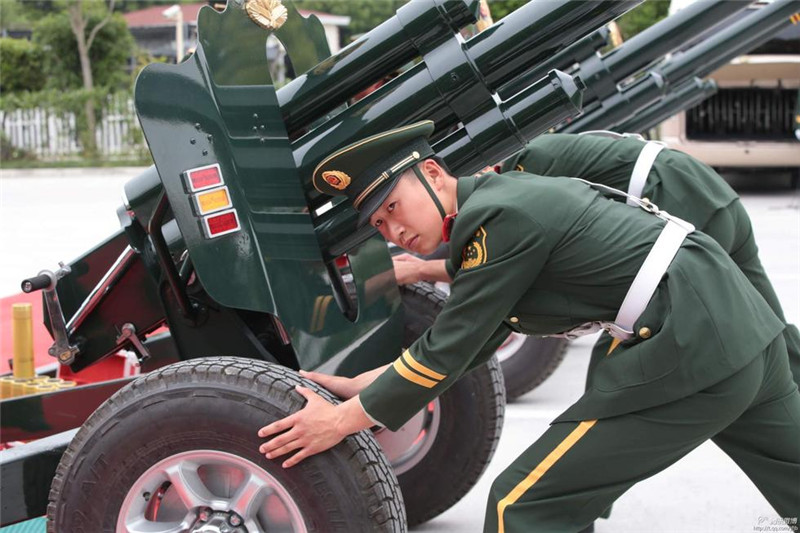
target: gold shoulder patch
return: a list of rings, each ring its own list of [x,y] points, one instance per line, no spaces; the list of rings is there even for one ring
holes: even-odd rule
[[[336,189],[341,190],[345,189],[351,182],[350,176],[346,173],[342,171],[334,170],[326,171],[322,173],[323,179],[330,185]]]
[[[487,233],[482,225],[475,233],[462,250],[462,263],[461,267],[464,269],[469,269],[486,263],[488,258],[487,256],[486,241]]]

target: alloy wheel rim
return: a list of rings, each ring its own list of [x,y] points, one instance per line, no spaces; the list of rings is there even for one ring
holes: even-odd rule
[[[285,487],[263,468],[246,459],[230,453],[216,450],[192,450],[170,456],[153,465],[136,480],[123,502],[117,522],[116,533],[254,533],[264,531],[286,533],[307,533],[300,509]]]

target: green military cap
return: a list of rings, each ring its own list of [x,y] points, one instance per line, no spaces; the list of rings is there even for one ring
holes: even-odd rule
[[[380,206],[399,181],[400,177],[405,170],[434,154],[428,140],[434,129],[434,122],[426,120],[371,136],[349,145],[335,152],[322,161],[313,171],[313,186],[322,193],[335,196],[344,195],[350,199],[354,208],[359,211],[358,227],[362,226],[368,222],[370,217]]]

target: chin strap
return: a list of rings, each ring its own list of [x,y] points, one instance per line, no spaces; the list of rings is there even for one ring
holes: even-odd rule
[[[414,165],[412,168],[419,181],[420,181],[427,191],[432,200],[436,206],[443,221],[446,217],[446,213],[436,194],[435,193],[417,165]]]

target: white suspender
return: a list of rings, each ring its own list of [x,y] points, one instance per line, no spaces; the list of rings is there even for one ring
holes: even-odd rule
[[[572,178],[587,184],[593,188],[607,191],[627,198],[628,203],[637,206],[667,222],[653,245],[631,284],[621,305],[614,322],[597,321],[584,324],[573,329],[553,336],[572,339],[604,329],[617,339],[625,340],[633,337],[633,326],[647,306],[664,274],[674,258],[686,236],[696,230],[692,224],[658,209],[656,205],[608,186],[594,183],[578,178]]]
[[[628,195],[638,198],[641,197],[647,178],[658,155],[666,146],[664,143],[657,141],[646,141],[640,134],[630,133],[618,133],[610,131],[600,130],[593,130],[580,133],[580,135],[593,135],[607,137],[619,140],[629,138],[633,138],[643,141],[644,145],[637,158],[629,182],[628,191]],[[628,205],[636,206],[638,204],[632,201],[630,196],[627,201]]]
[[[633,169],[629,183],[628,190],[628,194],[637,198],[641,197],[643,189],[653,164],[658,155],[665,147],[663,143],[650,141],[645,143],[644,146],[640,152]],[[630,205],[635,205],[629,198],[627,202]]]

